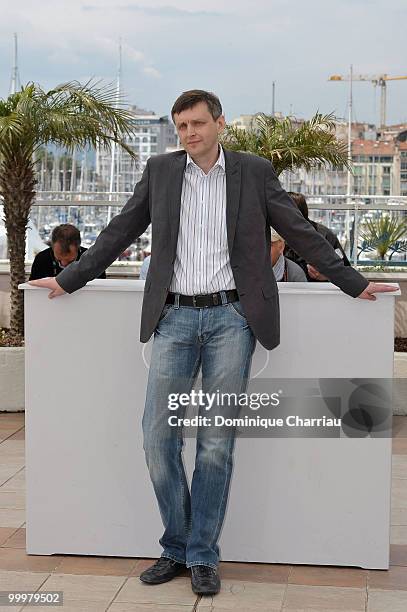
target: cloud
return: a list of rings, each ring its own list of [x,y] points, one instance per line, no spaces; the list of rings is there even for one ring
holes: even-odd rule
[[[45,0],[35,3],[31,0],[20,0],[9,4],[0,21],[0,98],[8,94],[13,60],[13,31],[18,33],[20,74],[22,83],[33,80],[50,89],[57,83],[78,79],[83,75],[101,75],[107,82],[115,82],[118,62],[118,44],[121,36],[123,62],[122,87],[129,101],[165,114],[180,91],[196,87],[215,91],[220,96],[229,119],[239,114],[272,109],[272,81],[276,81],[276,110],[288,112],[291,105],[299,115],[308,117],[318,108],[325,113],[337,108],[339,113],[346,113],[348,84],[334,84],[327,81],[330,74],[346,74],[352,62],[355,74],[385,72],[392,75],[404,73],[405,20],[406,0],[329,0],[309,0],[308,4],[293,0],[207,0],[122,0]],[[376,120],[379,106],[372,84],[356,82],[354,90],[354,105],[358,119]],[[407,80],[388,83],[388,117],[393,124],[407,117]],[[391,27],[383,27],[383,23],[391,23]]]
[[[143,70],[144,74],[151,76],[155,78],[159,78],[161,77],[161,73],[155,68],[150,66],[146,66]]]
[[[122,53],[135,63],[142,63],[146,61],[145,54],[126,43],[122,43]]]
[[[140,65],[143,73],[150,77],[157,78],[161,77],[160,71],[152,65],[151,61],[146,56],[143,52],[137,49],[125,42],[121,42],[122,52],[122,61],[129,60],[134,63]],[[97,37],[96,40],[100,50],[102,50],[110,56],[115,53],[118,58],[118,52],[119,42],[107,37]]]
[[[216,17],[226,16],[226,13],[218,12],[219,11],[197,10],[181,9],[175,6],[167,5],[154,7],[132,4],[125,4],[127,5],[107,6],[87,5],[83,5],[83,10],[88,11],[104,11],[109,10],[138,12],[146,15],[150,15],[159,17],[176,18]]]
[[[142,51],[135,48],[131,45],[125,42],[121,42],[122,52],[122,61],[129,60],[134,63],[140,65],[142,72],[149,77],[160,78],[161,74],[157,68],[153,66],[151,62]],[[100,47],[102,48],[110,55],[114,52],[118,57],[118,41],[115,41],[107,37],[99,37],[98,40]]]

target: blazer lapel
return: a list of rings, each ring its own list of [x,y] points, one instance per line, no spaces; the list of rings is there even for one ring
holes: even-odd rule
[[[241,177],[241,164],[238,156],[233,152],[224,149],[225,158],[226,180],[226,220],[229,255],[231,255],[232,251],[236,228],[238,213],[240,199]]]
[[[232,251],[236,228],[240,198],[241,178],[241,164],[238,156],[233,152],[224,149],[225,159],[226,181],[226,223],[229,254],[231,255]],[[176,155],[172,158],[169,172],[168,187],[171,236],[171,247],[175,250],[177,242],[179,229],[182,185],[186,161],[186,153],[182,152],[180,155]]]
[[[171,229],[170,233],[171,247],[176,250],[179,229],[182,186],[183,179],[186,161],[186,152],[182,152],[178,155],[174,155],[171,161],[172,162],[170,167],[168,181],[169,208],[170,228]]]

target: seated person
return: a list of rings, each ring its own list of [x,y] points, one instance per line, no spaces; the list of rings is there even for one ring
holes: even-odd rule
[[[283,238],[272,228],[271,239],[271,261],[275,278],[277,282],[306,282],[307,278],[302,268],[297,264],[284,256],[285,242]]]
[[[292,192],[288,192],[289,195],[307,221],[313,226],[315,230],[323,236],[335,250],[338,255],[343,259],[344,265],[349,266],[351,265],[336,235],[329,228],[322,224],[309,219],[308,207],[304,195],[300,193]],[[302,267],[309,281],[327,281],[328,279],[317,271],[314,267],[309,264],[287,245],[285,249],[284,255]]]
[[[66,267],[75,260],[79,260],[82,255],[87,249],[80,246],[81,238],[79,230],[74,226],[70,224],[63,224],[54,228],[51,237],[51,246],[37,254],[33,262],[30,275],[29,280],[35,280],[47,277],[55,277]],[[106,274],[104,271],[98,278],[106,279]]]

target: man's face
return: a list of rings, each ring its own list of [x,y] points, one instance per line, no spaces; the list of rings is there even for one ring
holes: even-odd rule
[[[283,252],[284,251],[285,243],[283,240],[278,240],[271,243],[271,257],[272,265],[274,266],[280,256]]]
[[[61,266],[61,267],[65,267],[69,264],[76,260],[78,253],[78,248],[74,245],[70,245],[69,249],[69,253],[64,253],[59,242],[55,242],[52,246],[53,252],[55,258]]]
[[[197,157],[203,157],[217,146],[219,135],[225,127],[225,120],[223,115],[214,120],[205,102],[199,102],[193,107],[180,112],[179,114],[174,114],[174,122],[182,145],[192,158]]]

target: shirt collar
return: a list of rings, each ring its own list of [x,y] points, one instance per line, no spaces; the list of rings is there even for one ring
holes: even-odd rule
[[[225,158],[223,148],[220,144],[219,147],[219,154],[218,158],[216,162],[209,172],[212,172],[213,168],[219,167],[223,169],[225,172]],[[198,169],[202,172],[202,169],[195,163],[187,151],[186,166],[187,169],[190,166],[194,167]]]
[[[273,271],[277,282],[282,280],[284,276],[285,266],[285,259],[283,254],[282,252],[273,267]]]

